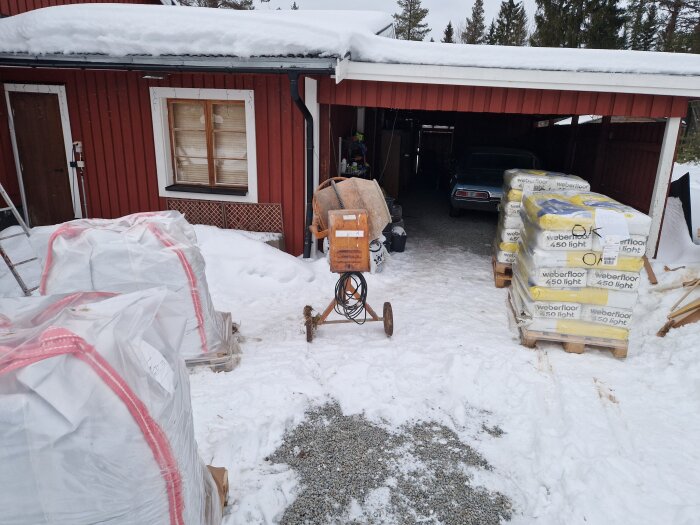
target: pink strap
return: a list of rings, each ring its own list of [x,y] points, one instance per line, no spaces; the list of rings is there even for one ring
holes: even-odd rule
[[[21,346],[18,350],[6,347],[0,347],[0,376],[48,358],[64,355],[72,355],[88,364],[124,404],[139,427],[158,465],[166,485],[168,497],[170,521],[171,525],[184,525],[183,512],[184,506],[181,476],[167,438],[158,424],[150,415],[147,408],[123,379],[96,350],[83,339],[67,329],[61,328],[49,328],[40,337],[38,343]]]
[[[196,318],[198,323],[198,329],[202,345],[202,354],[208,353],[208,348],[206,334],[204,327],[204,323],[203,310],[197,288],[197,281],[193,269],[182,250],[177,247],[176,243],[153,223],[149,223],[147,226],[162,243],[166,247],[171,249],[175,252],[179,259],[185,272],[190,288],[191,295],[194,306]]]
[[[42,295],[46,295],[46,284],[49,272],[53,264],[53,244],[58,236],[68,236],[73,237],[86,228],[80,227],[70,223],[64,223],[56,229],[49,238],[45,265],[41,277],[39,289],[39,293]]]

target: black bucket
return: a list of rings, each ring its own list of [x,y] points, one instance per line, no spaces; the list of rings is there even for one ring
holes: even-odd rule
[[[401,253],[405,251],[407,236],[405,231],[401,226],[392,228],[391,240],[391,245],[394,252]]]
[[[385,248],[390,252],[392,251],[392,241],[393,237],[392,232],[392,225],[390,222],[385,228],[382,233],[385,239],[383,245],[384,243]]]

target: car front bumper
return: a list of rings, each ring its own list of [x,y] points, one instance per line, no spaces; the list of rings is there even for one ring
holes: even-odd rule
[[[496,194],[490,191],[488,198],[455,197],[456,190],[481,191],[485,190],[476,190],[469,188],[456,188],[451,192],[450,201],[453,208],[458,209],[472,210],[491,211],[493,212],[498,211],[498,207],[502,197],[502,194]]]

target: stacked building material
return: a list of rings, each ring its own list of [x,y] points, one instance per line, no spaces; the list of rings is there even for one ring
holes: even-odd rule
[[[511,299],[520,327],[530,331],[626,341],[637,293],[651,219],[640,212],[600,194],[588,192],[564,192],[558,193],[536,192],[524,197],[521,212],[522,225],[514,269]]]
[[[589,183],[580,177],[556,172],[522,169],[511,169],[504,172],[503,198],[500,205],[499,219],[496,238],[494,244],[494,260],[500,264],[511,265],[515,260],[521,230],[523,223],[520,212],[523,196],[536,191],[555,191],[571,190],[587,192],[591,189]]]
[[[93,291],[121,293],[163,286],[172,292],[172,298],[187,316],[181,353],[189,366],[200,365],[214,366],[220,370],[231,370],[239,360],[238,347],[233,339],[230,315],[216,311],[212,302],[205,273],[205,261],[199,249],[194,229],[178,211],[139,213],[115,219],[84,219],[63,223],[49,238],[46,262],[40,284],[40,291],[43,295]]]
[[[188,374],[180,354],[187,316],[173,299],[174,293],[162,288],[153,288],[123,295],[98,292],[6,299],[0,300],[0,459],[0,515],[2,524],[61,524],[84,525],[99,523],[142,524],[220,525],[223,513],[214,479],[199,456],[194,434]]]

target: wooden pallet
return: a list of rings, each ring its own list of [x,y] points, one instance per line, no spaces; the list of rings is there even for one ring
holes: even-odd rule
[[[494,278],[495,288],[503,288],[507,287],[511,284],[512,278],[512,265],[510,264],[502,263],[498,261],[495,256],[492,256],[492,263]]]
[[[594,337],[569,335],[529,330],[523,327],[519,328],[521,344],[529,348],[535,348],[538,341],[542,341],[557,342],[561,343],[566,352],[580,354],[584,353],[585,349],[592,347],[609,350],[615,358],[626,358],[628,350],[628,341]]]

